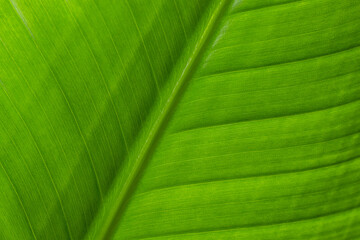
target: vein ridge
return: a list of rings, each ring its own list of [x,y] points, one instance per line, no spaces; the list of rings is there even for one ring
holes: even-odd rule
[[[204,49],[210,39],[211,35],[215,29],[219,20],[229,4],[231,0],[222,0],[216,8],[202,34],[195,46],[193,54],[189,59],[174,87],[171,93],[159,115],[152,127],[143,147],[141,149],[135,162],[134,166],[127,179],[121,192],[116,200],[115,206],[106,220],[104,226],[98,235],[96,239],[110,239],[115,232],[117,224],[120,220],[122,211],[125,209],[130,198],[130,194],[135,190],[138,179],[140,173],[144,168],[148,159],[153,151],[156,144],[166,126],[173,109],[182,95],[182,93],[188,81],[191,77],[200,57],[201,57]]]

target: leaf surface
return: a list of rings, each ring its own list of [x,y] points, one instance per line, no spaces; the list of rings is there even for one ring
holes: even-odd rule
[[[360,3],[352,0],[339,1],[331,0],[235,0],[193,1],[173,0],[99,1],[95,0],[49,1],[0,0],[0,177],[2,185],[0,193],[0,239],[257,239],[360,239],[360,159],[360,19]]]

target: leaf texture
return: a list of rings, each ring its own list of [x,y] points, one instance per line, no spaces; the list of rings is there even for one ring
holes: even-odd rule
[[[353,0],[216,0],[212,1],[158,0],[103,0],[48,1],[0,0],[0,194],[0,239],[254,239],[258,240],[289,239],[360,239],[360,134],[360,2]]]

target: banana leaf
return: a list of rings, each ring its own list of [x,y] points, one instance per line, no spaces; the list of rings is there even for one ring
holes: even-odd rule
[[[0,0],[0,239],[10,240],[43,239],[74,239],[223,240],[231,239],[250,240],[360,240],[360,0],[56,0]]]

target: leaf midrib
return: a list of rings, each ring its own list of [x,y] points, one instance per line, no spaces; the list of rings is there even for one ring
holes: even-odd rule
[[[115,201],[115,203],[99,233],[97,239],[111,239],[111,238],[115,231],[118,223],[131,195],[136,187],[140,174],[144,169],[157,143],[166,127],[171,115],[180,99],[194,71],[195,70],[204,51],[221,18],[225,12],[231,0],[222,0],[215,9],[212,14],[201,36],[197,42],[191,56],[188,60],[179,78],[176,82],[171,93],[149,133],[147,138],[136,159],[133,167],[119,195]]]

